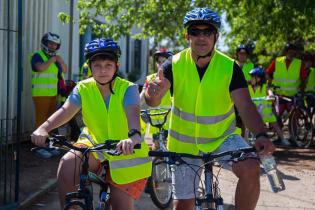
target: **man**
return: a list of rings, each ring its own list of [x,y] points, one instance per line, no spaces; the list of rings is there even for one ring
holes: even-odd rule
[[[146,103],[152,106],[158,106],[165,92],[170,90],[173,95],[173,101],[168,140],[168,150],[175,152],[197,154],[201,152],[220,152],[246,146],[248,145],[238,134],[235,123],[234,103],[245,124],[256,136],[255,147],[260,155],[271,154],[274,150],[274,146],[268,138],[261,118],[250,98],[246,81],[240,68],[233,60],[215,49],[215,45],[218,39],[221,22],[218,14],[207,8],[196,8],[186,14],[183,23],[187,30],[186,38],[189,43],[190,47],[173,56],[172,61],[164,63],[162,67],[158,72],[158,78],[149,84],[145,94]],[[235,198],[236,209],[243,210],[251,210],[255,209],[260,190],[259,183],[259,162],[251,158],[244,161],[233,163],[232,168],[235,175],[239,178]],[[177,210],[183,209],[188,210],[194,208],[194,191],[198,186],[193,184],[191,178],[195,174],[191,168],[181,164],[172,173],[174,201],[173,207]],[[202,164],[192,160],[186,160],[193,164]]]
[[[58,81],[58,77],[61,77],[62,73],[66,73],[68,69],[65,63],[61,57],[57,53],[61,45],[61,41],[59,35],[49,32],[42,37],[41,42],[41,49],[32,55],[31,59],[32,75],[32,94],[35,107],[36,122],[35,127],[39,127],[42,123],[46,121],[51,114],[55,111],[57,107]],[[54,153],[49,152],[41,147],[40,149],[36,150],[36,154],[44,158],[49,158],[55,154],[59,154],[59,152]]]
[[[249,72],[251,70],[254,68],[254,64],[248,60],[248,54],[249,54],[248,50],[245,45],[241,44],[242,45],[239,45],[236,51],[237,61],[238,64],[241,68],[244,74],[246,81],[250,81],[251,80]]]
[[[290,42],[286,44],[284,51],[284,56],[279,57],[272,61],[272,62],[266,70],[267,77],[268,83],[278,87],[274,92],[282,96],[288,97],[292,97],[300,91],[304,91],[305,82],[308,75],[308,73],[304,65],[301,60],[297,58],[298,54],[302,49],[296,44]],[[279,116],[281,116],[285,110],[290,111],[292,103],[285,100],[280,99],[279,104]],[[280,139],[274,143],[279,144],[286,146],[290,145],[290,141],[280,141]]]

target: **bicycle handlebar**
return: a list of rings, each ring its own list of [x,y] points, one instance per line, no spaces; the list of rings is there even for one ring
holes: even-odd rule
[[[184,153],[180,153],[164,151],[149,151],[149,156],[160,157],[166,157],[177,160],[182,159],[180,158],[185,157],[195,159],[199,159],[206,160],[204,159],[212,160],[216,158],[225,156],[230,155],[233,157],[237,157],[235,156],[242,154],[240,153],[245,153],[256,152],[256,149],[253,147],[247,147],[245,148],[241,148],[236,150],[223,152],[217,154],[209,153],[204,154],[200,155],[195,155]]]
[[[74,145],[67,141],[66,137],[62,135],[54,135],[51,137],[47,138],[46,143],[48,143],[50,147],[55,147],[68,149],[72,149],[76,151],[78,151],[82,153],[99,151],[103,150],[105,152],[112,155],[120,155],[120,153],[117,153],[116,148],[117,144],[121,141],[117,140],[106,140],[104,143],[95,145],[89,148],[81,147],[74,146]],[[134,149],[141,149],[141,144],[136,144],[135,146],[134,144]]]
[[[150,125],[158,128],[162,128],[162,126],[166,123],[167,119],[167,117],[171,109],[169,108],[151,108],[149,109],[141,110],[141,116],[144,122],[149,121]],[[163,121],[160,123],[161,122],[155,123],[153,123],[151,116],[162,116],[164,115]],[[153,111],[157,111],[159,112],[150,113]]]

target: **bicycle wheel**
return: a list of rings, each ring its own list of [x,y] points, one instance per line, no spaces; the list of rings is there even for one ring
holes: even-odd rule
[[[290,141],[296,146],[303,148],[308,148],[310,145],[312,141],[313,135],[313,131],[312,120],[311,118],[305,110],[299,109],[297,109],[291,113],[289,120],[289,128],[291,135]]]
[[[158,208],[163,209],[167,208],[170,204],[172,199],[172,190],[171,175],[171,171],[169,166],[165,163],[163,163],[163,159],[157,158],[156,157],[153,161],[152,175],[151,176],[148,180],[148,185],[149,193],[153,202]]]
[[[79,209],[84,210],[93,210],[93,207],[87,207],[85,204],[78,200],[74,200],[70,202],[66,204],[65,203],[64,210],[72,210],[74,209],[81,210]]]

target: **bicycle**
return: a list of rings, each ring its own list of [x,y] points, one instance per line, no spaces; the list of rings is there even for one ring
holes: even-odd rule
[[[172,200],[171,170],[169,165],[164,163],[165,158],[154,158],[152,163],[152,174],[149,178],[147,182],[146,191],[149,193],[154,205],[161,209],[168,208]],[[165,125],[170,109],[158,108],[153,108],[151,109],[141,110],[141,116],[144,122],[149,123],[152,127],[158,128],[158,132],[153,134],[153,144],[156,151],[167,151],[166,146],[167,135],[167,131],[162,127]]]
[[[276,99],[275,102],[275,113],[279,121],[282,126],[288,121],[288,127],[290,136],[289,141],[294,145],[303,148],[307,148],[310,144],[312,140],[313,136],[313,132],[312,117],[310,111],[306,107],[304,103],[304,96],[299,93],[292,97],[286,97],[279,95],[275,94]],[[280,101],[290,104],[290,108],[284,112],[280,117],[279,111]],[[270,87],[276,90],[281,87],[275,86]]]
[[[203,171],[205,180],[203,186],[200,196],[197,196],[195,191],[195,202],[196,210],[223,210],[223,198],[221,197],[220,190],[218,184],[218,177],[220,170],[217,175],[213,175],[213,166],[216,158],[217,158],[229,155],[232,157],[226,161],[231,161],[235,162],[244,160],[247,158],[251,158],[258,159],[258,157],[247,157],[246,154],[251,153],[257,151],[252,147],[245,148],[241,148],[233,151],[228,151],[216,154],[208,153],[203,154],[199,155],[195,155],[180,153],[171,152],[163,151],[149,151],[149,156],[158,157],[163,157],[166,164],[173,165],[188,164],[181,158],[185,157],[195,159],[200,159],[203,161],[203,165],[196,171],[196,176],[199,176],[198,171],[204,169]],[[196,180],[191,180],[194,182]]]
[[[67,141],[66,136],[56,135],[52,137],[49,137],[47,142],[50,147],[55,147],[68,150],[70,149],[81,152],[83,156],[82,159],[82,163],[80,173],[80,180],[78,190],[75,192],[70,192],[66,194],[64,210],[68,210],[79,207],[83,210],[111,210],[110,203],[109,204],[110,199],[109,184],[105,181],[106,171],[106,165],[102,166],[103,170],[100,176],[88,171],[89,165],[88,161],[90,152],[97,152],[101,151],[107,153],[111,155],[120,155],[121,153],[116,150],[116,146],[119,141],[112,140],[108,140],[104,143],[95,145],[90,148],[83,148],[77,147]],[[93,200],[93,190],[92,183],[97,184],[100,188],[97,205],[98,206],[94,207]],[[141,147],[140,143],[133,148],[138,149]]]

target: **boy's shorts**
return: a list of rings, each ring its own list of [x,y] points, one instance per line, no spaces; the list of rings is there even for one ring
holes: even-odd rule
[[[182,158],[190,165],[184,164],[178,165],[171,165],[172,175],[172,181],[173,199],[190,199],[196,197],[195,193],[197,193],[199,185],[201,171],[200,167],[203,163],[202,160],[196,159]],[[241,136],[237,135],[231,135],[221,144],[219,148],[212,153],[219,153],[245,147],[249,147],[249,145]],[[231,168],[231,163],[226,162],[231,158],[229,156],[225,156],[217,159],[219,164],[226,168]],[[196,174],[198,172],[199,176]]]

